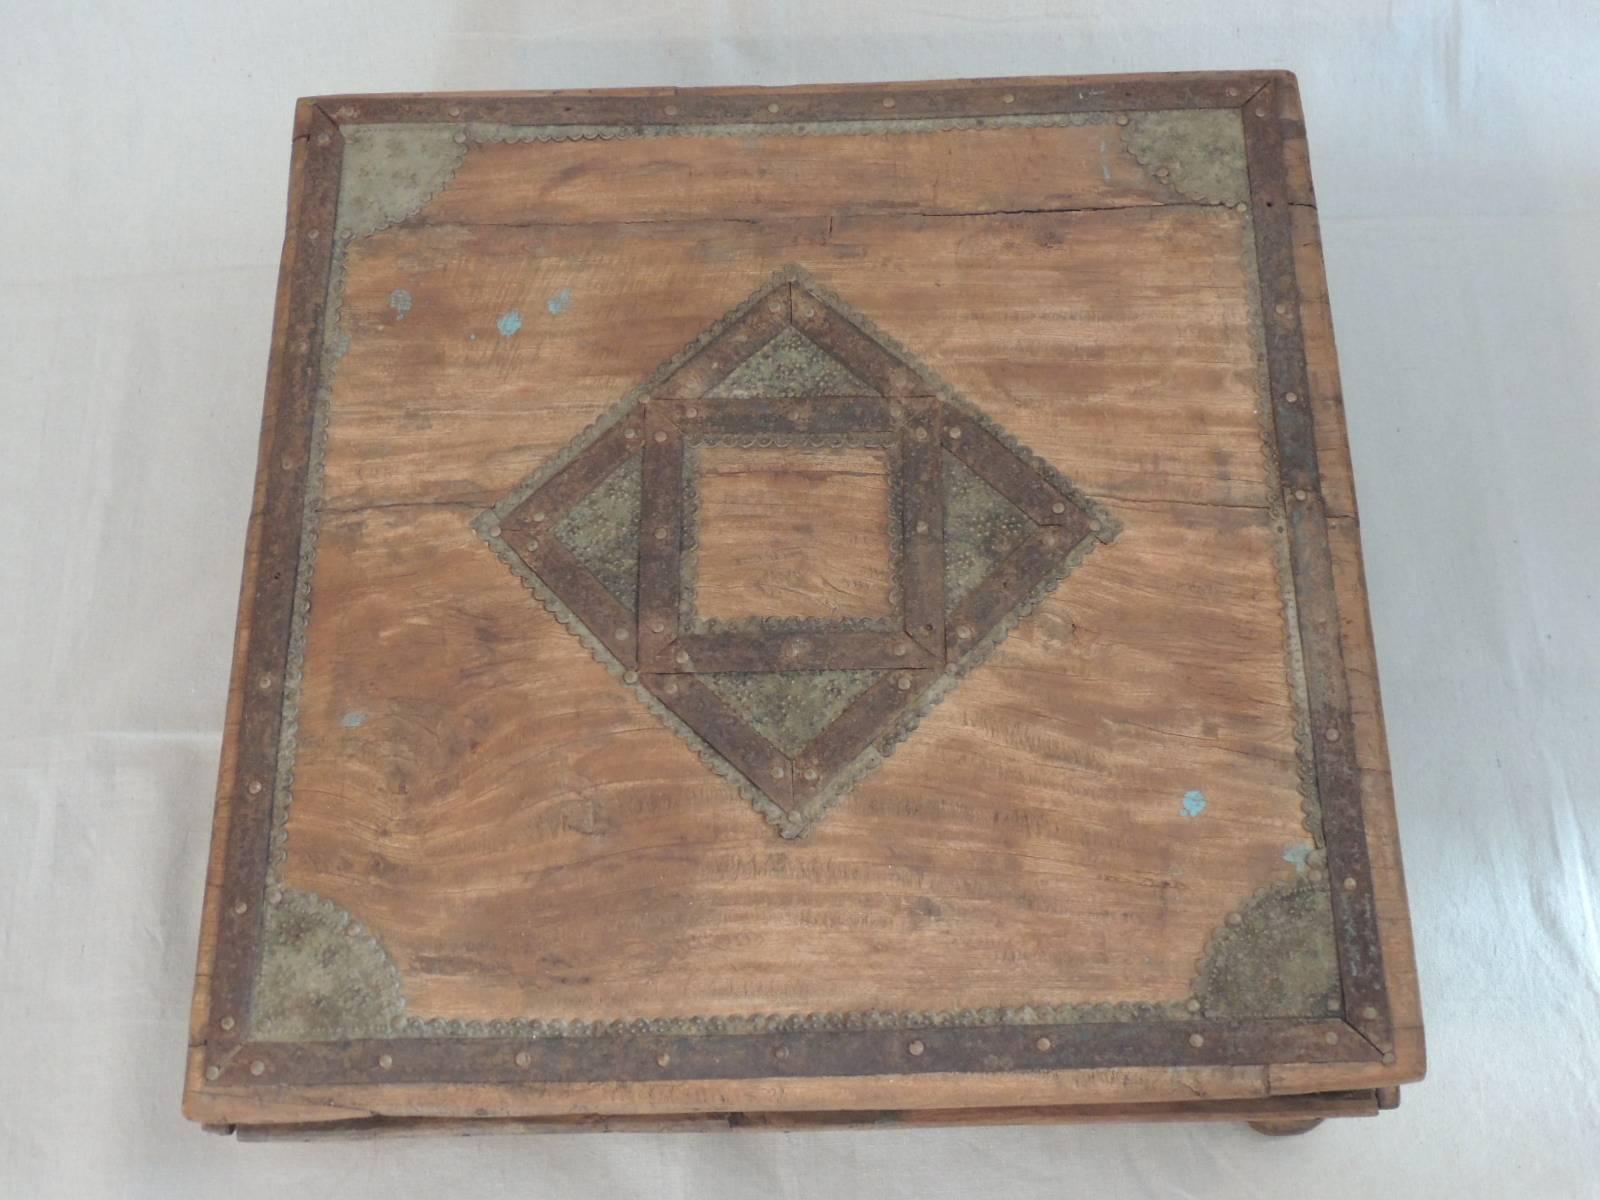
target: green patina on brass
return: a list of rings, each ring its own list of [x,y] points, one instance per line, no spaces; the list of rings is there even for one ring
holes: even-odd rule
[[[635,453],[615,469],[605,480],[567,513],[554,529],[554,534],[629,612],[637,612],[638,580],[638,548],[642,487],[641,456]]]
[[[336,225],[342,237],[359,237],[385,228],[411,216],[444,188],[465,158],[467,146],[457,139],[459,128],[450,124],[367,126],[348,124],[341,129],[345,141]]]
[[[811,741],[843,713],[883,672],[872,670],[835,670],[775,673],[707,673],[698,677],[753,727],[787,755],[797,757]]]
[[[329,901],[309,893],[284,888],[279,899],[267,906],[262,943],[262,955],[251,1014],[251,1037],[267,1041],[311,1041],[390,1036],[402,1022],[405,1003],[398,971],[382,946],[343,909]]]
[[[739,366],[706,395],[715,398],[737,399],[760,397],[801,397],[878,395],[877,390],[861,380],[833,356],[791,326]]]
[[[1018,508],[946,451],[941,466],[945,508],[945,612],[951,612],[1028,536],[1034,525]]]
[[[1193,990],[1207,1018],[1326,1017],[1339,1000],[1341,991],[1329,893],[1326,884],[1300,881],[1273,889],[1252,899],[1214,935]]]
[[[1237,109],[1199,109],[1133,113],[1123,131],[1124,142],[1133,156],[1149,173],[1187,198],[1205,204],[1235,204],[1247,202],[1249,189],[1241,115]]]

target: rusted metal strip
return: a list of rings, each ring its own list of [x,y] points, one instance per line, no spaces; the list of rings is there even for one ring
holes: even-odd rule
[[[277,312],[266,400],[272,440],[262,446],[265,487],[261,511],[253,517],[259,536],[247,654],[233,687],[244,689],[235,767],[228,800],[229,822],[212,972],[207,1037],[209,1062],[223,1060],[245,1035],[258,957],[290,639],[313,446],[314,411],[320,383],[321,359],[342,158],[342,140],[333,122],[314,110],[303,142],[297,143],[298,191],[291,198],[283,271],[288,303]]]
[[[521,504],[501,520],[502,529],[515,529],[519,535],[536,534],[551,526],[604,481],[622,462],[639,449],[644,430],[643,412],[637,411],[604,432],[574,460],[535,491]]]
[[[858,697],[808,745],[795,761],[795,798],[801,804],[824,789],[834,778],[878,739],[895,716],[915,702],[936,679],[935,669],[893,671],[886,674]]]
[[[799,399],[757,397],[732,400],[711,398],[675,402],[675,419],[687,436],[712,435],[778,435],[789,434],[810,435],[886,433],[895,428],[889,402],[881,397],[807,397]]]
[[[955,410],[946,409],[939,434],[944,446],[975,473],[1037,524],[1070,526],[1079,525],[1087,532],[1089,517],[1065,494],[1050,485],[1039,472],[975,420]]]
[[[869,384],[884,396],[906,397],[925,392],[927,385],[906,365],[829,304],[796,284],[792,318],[794,325],[815,343],[845,365],[853,375]]]
[[[778,284],[684,363],[654,389],[657,395],[688,400],[699,399],[786,328],[790,319],[790,283]]]
[[[639,680],[655,697],[780,808],[787,810],[791,807],[792,765],[787,755],[756,731],[709,688],[691,675],[673,674],[643,674]]]
[[[981,641],[990,630],[1028,596],[1039,583],[1085,538],[1092,536],[1085,527],[1080,537],[1073,539],[1066,530],[1051,528],[1039,530],[1020,545],[948,616],[946,623],[946,657],[951,661],[961,658]]]
[[[342,122],[371,123],[413,122],[422,123],[474,122],[499,125],[784,124],[824,121],[994,117],[1024,114],[1141,111],[1201,108],[1234,108],[1275,75],[1268,72],[1210,72],[1144,76],[1032,77],[860,86],[525,93],[510,95],[453,95],[329,96],[317,101]]]
[[[635,618],[558,538],[548,535],[522,543],[509,543],[528,566],[574,614],[579,614],[591,632],[624,667],[636,667],[639,660]]]
[[[665,669],[700,672],[760,672],[851,669],[927,668],[940,660],[903,632],[880,632],[846,629],[834,632],[765,633],[755,634],[733,633],[683,634],[675,645],[675,667]]]
[[[480,1082],[500,1084],[602,1082],[1009,1072],[1145,1066],[1182,1067],[1280,1063],[1365,1063],[1374,1059],[1372,1048],[1339,1021],[1262,1021],[1231,1023],[1163,1021],[1083,1024],[778,1031],[760,1034],[675,1036],[633,1032],[583,1038],[405,1038],[318,1043],[252,1043],[224,1068],[218,1086]]]
[[[681,433],[668,416],[672,408],[646,401],[645,444],[643,455],[639,552],[638,639],[641,663],[648,669],[671,660],[671,648],[679,633],[680,559],[683,518],[683,449]]]
[[[1285,99],[1274,81],[1249,99],[1243,114],[1274,432],[1283,496],[1314,757],[1345,1012],[1351,1024],[1383,1052],[1393,1051],[1393,1035],[1360,789],[1326,515],[1322,499],[1304,347],[1283,134]]]
[[[936,399],[907,399],[902,408],[903,422],[900,449],[902,467],[901,490],[901,581],[904,624],[907,634],[932,655],[943,659],[945,614],[944,509],[941,470],[942,455],[935,431],[940,427],[942,407]]]

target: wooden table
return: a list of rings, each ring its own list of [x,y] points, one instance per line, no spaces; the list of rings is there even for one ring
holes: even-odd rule
[[[1292,76],[1255,72],[823,87],[329,97],[297,108],[286,238],[216,815],[185,1098],[192,1119],[252,1135],[415,1129],[754,1128],[1118,1119],[1246,1119],[1278,1132],[1387,1107],[1424,1071],[1421,1025],[1336,364],[1301,113]]]

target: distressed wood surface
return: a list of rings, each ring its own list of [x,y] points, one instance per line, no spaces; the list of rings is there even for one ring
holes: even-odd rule
[[[709,446],[697,452],[697,551],[695,611],[701,618],[808,617],[834,619],[883,617],[894,615],[890,515],[890,466],[884,451],[871,449],[802,451]]]
[[[958,1010],[1074,1002],[1184,1003],[1209,939],[1257,890],[1304,876],[1308,853],[1270,460],[1265,449],[1250,218],[1230,206],[1193,204],[1130,154],[1116,124],[790,138],[700,137],[473,145],[447,187],[398,225],[350,242],[339,320],[350,341],[334,375],[284,884],[335,902],[381,943],[399,970],[409,1015],[475,1021]],[[1122,536],[1095,554],[806,839],[785,843],[533,599],[469,528],[471,517],[576,436],[656,367],[786,263],[804,268],[1117,516]],[[612,1114],[1151,1103],[1386,1086],[1421,1076],[1421,1029],[1326,292],[1293,86],[1283,86],[1300,306],[1371,853],[1396,1027],[1394,1062],[742,1081],[242,1089],[207,1084],[201,1047],[191,1053],[185,1111],[209,1122]],[[873,616],[888,610],[883,474],[870,451],[768,470],[761,451],[703,450],[697,594],[701,616]],[[215,903],[208,898],[201,983],[215,943]]]

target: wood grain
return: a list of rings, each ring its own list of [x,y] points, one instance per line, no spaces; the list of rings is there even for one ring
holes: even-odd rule
[[[890,465],[885,451],[872,449],[811,451],[706,447],[696,452],[699,505],[697,526],[696,613],[703,618],[798,617],[839,619],[894,616],[892,562],[896,550],[890,536]]]

